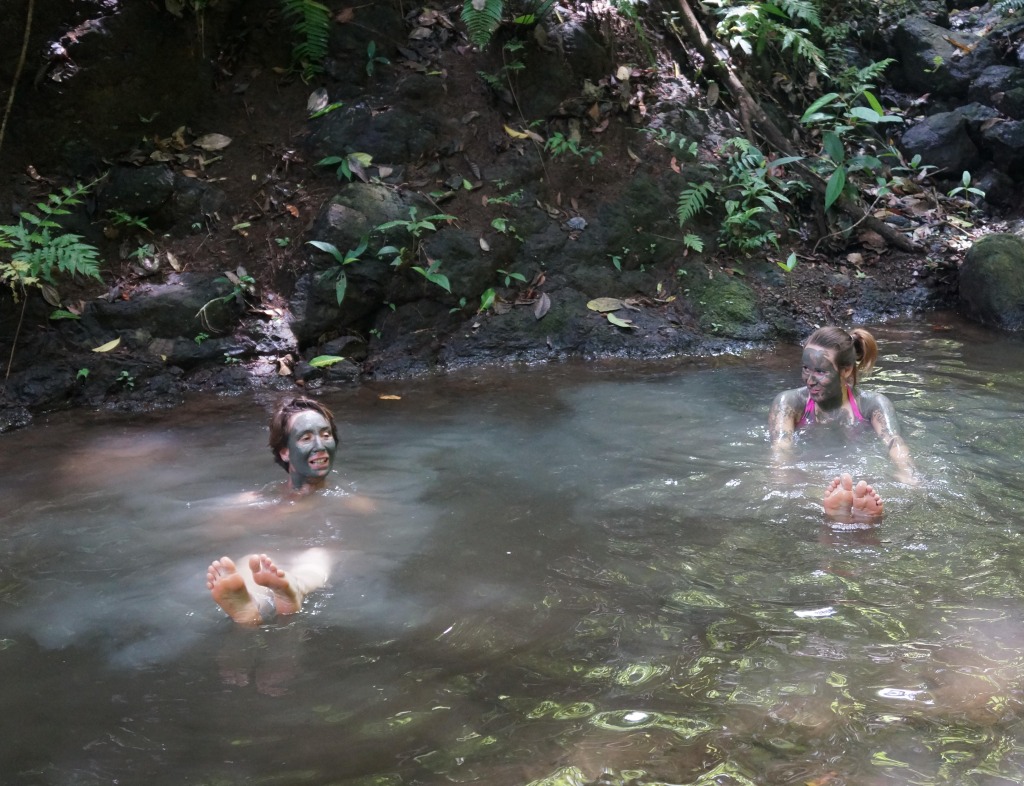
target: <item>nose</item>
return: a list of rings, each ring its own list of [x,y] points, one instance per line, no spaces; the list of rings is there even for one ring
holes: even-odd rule
[[[314,435],[314,450],[325,450],[325,443],[323,438],[319,435]]]

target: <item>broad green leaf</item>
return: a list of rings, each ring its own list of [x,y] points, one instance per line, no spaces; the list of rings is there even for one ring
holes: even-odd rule
[[[49,314],[49,319],[53,320],[70,319],[81,319],[80,315],[74,313],[63,309],[58,309]]]
[[[356,261],[358,257],[362,255],[368,246],[368,235],[363,235],[356,249],[350,250],[346,256],[346,262]]]
[[[345,297],[347,286],[347,277],[343,271],[339,271],[335,285],[336,298],[338,305],[341,305]]]
[[[434,283],[446,290],[447,292],[451,293],[451,289],[449,279],[444,274],[434,273],[428,278]]]
[[[829,157],[839,165],[845,160],[845,149],[841,140],[837,134],[831,131],[825,131],[822,138],[824,148]]]
[[[846,169],[840,165],[833,173],[829,179],[826,188],[824,207],[826,211],[832,206],[842,193],[846,183]]]
[[[815,117],[821,109],[839,99],[839,93],[829,93],[816,100],[806,111],[800,120],[803,125],[819,118]],[[820,116],[827,119],[829,115]]]
[[[335,245],[324,241],[313,240],[306,243],[320,250],[331,255],[339,264],[344,264],[344,260],[340,252]]]
[[[857,106],[852,108],[849,115],[873,124],[881,122],[882,118],[882,114],[870,108]]]
[[[328,367],[345,360],[345,358],[341,356],[327,355],[321,355],[310,359],[309,364],[316,368]]]

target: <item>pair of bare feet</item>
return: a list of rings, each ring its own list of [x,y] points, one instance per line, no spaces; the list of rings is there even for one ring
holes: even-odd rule
[[[827,488],[823,500],[823,505],[826,515],[836,518],[849,517],[871,520],[882,518],[884,505],[880,497],[871,486],[862,480],[854,484],[851,474],[845,473],[832,481]]]
[[[207,572],[207,586],[218,605],[237,623],[248,625],[261,625],[277,614],[293,614],[301,609],[304,594],[299,587],[295,586],[287,573],[281,569],[265,554],[249,555],[243,566],[237,566],[234,561],[226,556],[212,562]]]

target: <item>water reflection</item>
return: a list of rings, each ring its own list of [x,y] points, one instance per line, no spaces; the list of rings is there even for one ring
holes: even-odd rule
[[[342,431],[335,488],[306,506],[252,505],[242,500],[278,478],[263,433],[272,398],[197,400],[181,410],[133,420],[65,414],[4,438],[0,484],[6,502],[0,564],[0,713],[20,720],[16,743],[0,753],[4,783],[346,783],[653,784],[1000,783],[1024,779],[1020,684],[1024,671],[1021,572],[1024,542],[1018,477],[1024,430],[1014,415],[1024,388],[1024,346],[967,327],[936,333],[923,322],[877,331],[887,355],[869,383],[895,401],[926,482],[915,488],[896,483],[875,447],[808,439],[782,473],[769,462],[764,419],[773,392],[796,384],[787,362],[720,359],[697,366],[560,367],[494,376],[483,374],[330,394]],[[330,586],[287,623],[252,632],[228,623],[206,594],[202,578],[212,557],[255,550],[281,553],[310,546],[330,547],[340,559]],[[824,524],[815,499],[839,466],[869,477],[884,492],[889,512],[881,528],[842,532]],[[376,392],[400,394],[401,401],[378,401]]]

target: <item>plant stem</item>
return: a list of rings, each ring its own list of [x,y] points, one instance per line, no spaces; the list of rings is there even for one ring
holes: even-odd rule
[[[23,71],[29,42],[34,10],[34,0],[29,0],[22,47],[9,95],[2,122],[0,122],[0,150],[2,147],[7,123],[12,110],[17,85]]]

